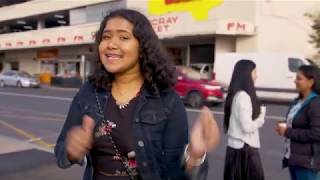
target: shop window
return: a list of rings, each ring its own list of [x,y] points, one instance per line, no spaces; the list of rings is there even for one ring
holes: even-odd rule
[[[80,62],[60,62],[59,65],[59,74],[58,72],[57,76],[68,77],[74,77],[79,76],[80,72]]]
[[[10,62],[11,70],[17,70],[18,72],[19,68],[19,63],[16,61],[12,61],[14,62]]]
[[[51,60],[53,61],[42,61],[41,64],[41,72],[44,73],[48,73],[52,75],[56,75],[58,72],[58,64],[54,61],[56,60]]]
[[[26,31],[35,30],[37,29],[37,19],[33,18],[21,18],[23,19],[12,20],[4,22],[1,22],[0,27],[0,34],[9,33],[18,32],[22,32]]]
[[[60,11],[62,12],[57,12],[53,14],[50,14],[44,17],[44,20],[45,28],[50,28],[62,26],[69,26],[69,12],[67,11]]]
[[[198,63],[214,63],[214,45],[212,44],[208,44],[206,45],[191,45],[190,48],[190,62],[191,64]]]
[[[1,0],[0,3],[0,7],[2,7],[18,4],[23,3],[29,1],[27,0]]]
[[[182,65],[186,64],[186,54],[187,48],[185,47],[167,47],[167,51],[171,57],[171,60],[172,58],[174,64],[177,65]]]

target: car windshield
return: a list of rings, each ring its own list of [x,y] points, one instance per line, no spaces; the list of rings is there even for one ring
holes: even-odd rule
[[[31,78],[32,77],[29,73],[25,72],[20,72],[17,74],[21,77],[27,78]]]
[[[190,67],[194,69],[195,70],[200,72],[201,71],[201,67],[203,66],[200,65],[191,65]]]
[[[181,73],[185,74],[189,79],[196,80],[200,80],[201,78],[201,74],[197,71],[192,68],[188,67],[181,67],[179,68],[181,72]]]

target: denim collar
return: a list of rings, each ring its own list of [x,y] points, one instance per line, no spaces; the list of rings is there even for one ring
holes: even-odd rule
[[[313,91],[304,101],[300,108],[295,115],[296,116],[300,113],[298,112],[302,112],[300,111],[309,104],[310,104],[313,99],[318,96],[320,95],[318,94],[317,93]],[[297,104],[300,99],[301,98],[296,98],[294,101],[293,106],[292,104],[291,108],[295,105]]]

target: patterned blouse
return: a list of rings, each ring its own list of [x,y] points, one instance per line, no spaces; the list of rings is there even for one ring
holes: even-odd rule
[[[101,122],[97,124],[95,131],[94,144],[92,152],[93,158],[94,173],[93,180],[130,180],[130,176],[128,174],[124,164],[125,163],[129,169],[131,173],[135,175],[135,179],[141,179],[138,172],[136,167],[137,165],[135,158],[133,132],[133,121],[132,119],[136,103],[139,96],[132,99],[125,107],[121,107],[117,104],[115,99],[111,95],[104,110],[105,120],[110,122]],[[117,147],[120,152],[120,155],[116,153],[112,143],[107,134],[110,133]],[[120,158],[125,159],[123,162]]]

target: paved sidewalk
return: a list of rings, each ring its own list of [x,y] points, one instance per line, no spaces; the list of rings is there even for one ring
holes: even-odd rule
[[[5,136],[0,135],[0,155],[3,154],[14,152],[27,150],[32,149],[37,149],[46,150],[38,146],[34,145],[28,142],[29,141],[24,141],[20,140]],[[47,149],[46,151],[48,151]]]
[[[80,180],[84,171],[83,167],[77,166],[77,165],[65,170],[58,168],[55,162],[55,158],[53,153],[43,148],[29,143],[30,142],[23,141],[8,137],[0,135],[0,180],[45,180]]]

